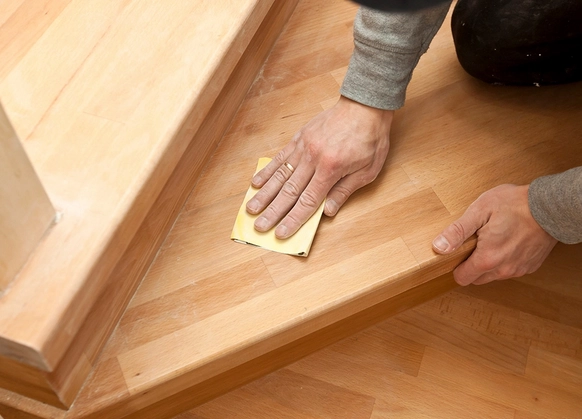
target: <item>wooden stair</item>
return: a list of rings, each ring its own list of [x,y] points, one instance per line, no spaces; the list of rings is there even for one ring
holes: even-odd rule
[[[231,2],[175,2],[164,8],[153,2],[103,0],[98,3],[14,0],[0,11],[0,98],[61,219],[44,238],[0,300],[0,387],[62,409],[69,408],[162,242],[208,158],[230,122],[296,2],[254,0]]]
[[[228,237],[258,157],[274,155],[308,119],[335,102],[352,47],[351,28],[355,4],[302,0],[203,173],[200,169],[239,104],[234,98],[247,92],[240,80],[250,81],[294,5],[290,2],[232,2],[248,11],[244,23],[250,23],[245,49],[240,38],[221,56],[231,67],[213,67],[222,77],[212,99],[203,94],[206,112],[190,103],[188,124],[177,124],[185,142],[177,152],[170,137],[163,156],[175,163],[174,173],[160,173],[149,164],[140,178],[150,187],[131,189],[150,204],[116,220],[128,221],[108,236],[112,257],[95,259],[106,273],[91,280],[90,307],[78,307],[83,288],[73,288],[59,318],[70,320],[34,348],[44,348],[56,358],[51,364],[33,361],[52,359],[37,349],[28,360],[3,352],[0,415],[11,418],[162,418],[176,415],[385,318],[455,288],[450,272],[474,247],[473,239],[451,257],[439,257],[431,251],[430,240],[484,190],[500,183],[526,183],[538,176],[582,164],[582,144],[572,140],[581,129],[575,97],[581,93],[581,84],[540,89],[492,88],[472,80],[458,66],[446,23],[414,74],[406,107],[398,113],[393,127],[391,151],[385,169],[374,183],[355,194],[334,219],[323,219],[309,258],[294,258],[231,242]],[[53,198],[49,159],[44,159],[34,133],[46,123],[44,118],[28,136],[21,132],[26,124],[12,117],[42,180],[48,174],[46,187],[57,208],[66,202]],[[128,1],[118,25],[121,33],[136,12],[144,24],[156,7],[147,13]],[[112,116],[105,98],[123,107],[107,89],[104,97],[87,108]],[[156,99],[165,89],[147,94],[150,116],[162,111]],[[133,130],[151,128],[146,120],[132,121]],[[1,99],[10,91],[6,76],[0,86]],[[27,373],[31,376],[24,389],[15,386]],[[198,89],[194,75],[189,84],[180,78],[180,85]],[[144,272],[148,271],[126,310],[128,302]],[[127,160],[141,151],[136,145],[127,152]],[[64,96],[80,75],[74,77],[58,97]],[[122,84],[109,73],[100,80]],[[0,309],[13,291],[14,287],[0,299]],[[143,74],[157,71],[153,60]],[[19,115],[9,99],[5,109]],[[117,188],[117,179],[109,179],[108,187]],[[153,88],[161,78],[139,88]],[[170,75],[177,69],[164,62]],[[194,185],[183,209],[180,204]],[[95,138],[102,138],[103,131],[95,129]],[[191,3],[174,7],[195,8]],[[43,367],[51,372],[36,375]],[[179,210],[176,222],[165,234]]]

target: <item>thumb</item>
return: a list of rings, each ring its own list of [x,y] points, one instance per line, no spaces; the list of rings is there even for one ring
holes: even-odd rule
[[[433,240],[432,245],[435,252],[442,254],[447,254],[452,252],[462,245],[464,241],[471,237],[475,232],[485,225],[489,216],[482,210],[478,210],[475,205],[471,205],[461,217],[448,226]]]

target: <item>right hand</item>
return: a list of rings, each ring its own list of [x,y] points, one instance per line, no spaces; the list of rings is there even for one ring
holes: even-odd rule
[[[452,252],[476,232],[478,238],[476,247],[468,259],[459,265],[453,272],[456,282],[463,286],[471,284],[483,284],[496,280],[518,277],[534,272],[538,269],[554,247],[557,241],[538,224],[531,214],[528,201],[529,185],[500,185],[484,193],[470,205],[462,216],[446,228],[433,242],[433,248],[437,253],[447,254]]]
[[[334,216],[353,192],[373,181],[382,168],[389,150],[389,134],[394,111],[372,108],[341,96],[336,105],[318,115],[305,125],[265,168],[256,174],[251,181],[254,187],[261,188],[247,204],[247,211],[252,214],[263,213],[255,222],[255,228],[259,231],[267,231],[279,223],[275,231],[276,238],[284,239],[290,237],[309,219],[327,196],[324,213],[329,216]],[[294,169],[287,167],[286,162]]]

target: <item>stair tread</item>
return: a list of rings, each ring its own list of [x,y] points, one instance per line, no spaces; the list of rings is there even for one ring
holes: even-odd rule
[[[582,91],[582,85],[525,90],[512,88],[492,89],[472,79],[458,66],[446,22],[415,72],[405,108],[398,112],[393,126],[391,151],[385,168],[374,183],[357,192],[333,219],[323,218],[308,258],[297,258],[235,243],[228,238],[258,157],[274,155],[308,119],[335,102],[352,46],[350,25],[356,8],[353,4],[303,0],[296,11],[226,135],[209,163],[101,356],[100,360],[70,411],[54,417],[120,417],[139,413],[139,417],[165,417],[178,406],[188,409],[187,390],[335,322],[451,271],[476,244],[472,239],[451,257],[436,256],[431,249],[431,239],[483,191],[502,182],[526,183],[533,178],[581,164],[582,143],[570,141],[581,128],[573,90]],[[42,406],[37,403],[28,407],[40,413]],[[328,52],[333,43],[335,56]]]
[[[176,165],[192,134],[197,130],[272,2],[255,0],[232,1],[172,2],[164,5],[154,2],[101,0],[94,2],[56,0],[41,2],[12,1],[0,18],[3,31],[0,40],[0,98],[52,202],[62,216],[39,245],[24,268],[0,300],[0,353],[45,370],[54,369],[103,287],[106,279],[130,241]]]

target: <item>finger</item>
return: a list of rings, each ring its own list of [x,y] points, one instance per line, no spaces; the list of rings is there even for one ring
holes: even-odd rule
[[[343,178],[335,184],[327,195],[324,212],[327,216],[335,216],[339,210],[348,199],[355,191],[371,182],[368,182],[366,178],[358,175],[354,173]]]
[[[310,168],[301,170],[300,166],[289,179],[280,186],[276,188],[276,196],[255,222],[255,228],[262,232],[270,230],[276,224],[289,212],[300,198],[305,189],[313,176],[313,172]],[[268,188],[270,180],[259,193]],[[277,236],[281,238],[286,238],[283,236]]]
[[[486,265],[478,247],[473,252],[470,257],[458,266],[453,272],[455,281],[460,285],[463,286],[469,285],[485,275],[489,276],[493,275],[493,270],[494,266],[490,264]],[[496,279],[494,278],[490,280]]]
[[[316,172],[307,186],[301,193],[292,209],[283,219],[275,231],[276,238],[284,239],[294,235],[300,227],[313,215],[326,197],[329,190],[336,181],[335,179],[325,179],[319,180]]]
[[[249,213],[253,214],[257,214],[261,212],[272,202],[284,185],[290,178],[293,174],[295,170],[295,165],[286,161],[282,164],[278,165],[275,171],[271,174],[269,179],[262,187],[247,203],[246,208]],[[264,168],[266,169],[274,160],[273,160]]]
[[[455,281],[461,286],[474,285],[480,285],[484,284],[500,279],[494,272],[486,272],[476,277],[474,276],[466,276],[462,271],[462,269],[456,270],[453,273]],[[462,267],[460,264],[458,268]]]
[[[432,245],[435,252],[443,254],[449,253],[455,250],[460,246],[478,230],[485,225],[490,216],[489,210],[480,207],[476,202],[469,207],[461,217],[448,226],[433,240]]]
[[[487,273],[476,279],[472,284],[475,285],[481,285],[489,283],[499,279],[496,275],[489,273]]]
[[[286,161],[290,161],[293,154],[295,154],[299,132],[293,138],[291,142],[286,145],[265,167],[254,175],[251,181],[252,186],[256,188],[261,188],[276,172]],[[299,159],[297,158],[293,162],[298,163]],[[291,162],[294,168],[296,165]]]

